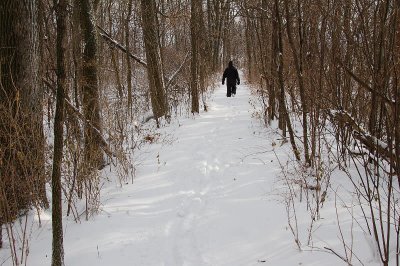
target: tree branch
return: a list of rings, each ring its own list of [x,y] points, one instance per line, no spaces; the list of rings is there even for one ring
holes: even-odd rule
[[[100,132],[90,121],[86,120],[83,114],[79,112],[79,111],[70,101],[66,95],[64,98],[64,100],[68,111],[77,117],[85,123],[85,125],[91,127],[94,131],[95,133],[98,137],[100,141],[101,146],[104,152],[111,158],[116,157],[116,156],[111,150],[103,136],[102,136]],[[54,87],[50,82],[43,78],[42,79],[42,80],[48,88],[50,88],[55,95],[56,91]]]
[[[167,90],[173,81],[176,77],[181,71],[186,62],[189,57],[190,52],[188,52],[185,57],[182,63],[179,68],[175,71],[169,79],[165,87],[166,91]]]
[[[126,48],[119,43],[110,36],[104,29],[97,25],[97,27],[101,32],[100,31],[100,36],[109,43],[110,46],[116,47],[123,51],[123,52],[127,53],[127,52]],[[137,62],[146,68],[147,68],[147,63],[143,60],[130,52],[129,51],[128,55]]]
[[[388,149],[389,145],[376,137],[371,135],[360,127],[354,119],[347,112],[343,111],[338,111],[330,114],[336,122],[337,121],[339,125],[347,125],[352,129],[354,138],[359,141],[372,153],[378,154],[382,158],[386,161],[396,169],[396,155],[392,151]]]
[[[386,103],[390,104],[393,108],[395,104],[395,102],[386,97],[386,96],[375,90],[365,82],[352,71],[339,59],[337,59],[340,65],[356,82],[362,87],[368,90],[369,92],[374,93],[382,100]]]

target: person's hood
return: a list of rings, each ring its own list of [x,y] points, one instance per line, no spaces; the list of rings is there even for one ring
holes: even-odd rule
[[[233,62],[231,61],[230,60],[228,65],[231,69],[233,66]]]

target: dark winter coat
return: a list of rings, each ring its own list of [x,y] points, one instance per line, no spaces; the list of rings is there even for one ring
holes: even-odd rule
[[[229,64],[228,68],[226,68],[223,74],[222,80],[222,84],[224,84],[225,80],[226,78],[227,80],[227,84],[233,86],[237,84],[239,85],[240,84],[240,80],[239,75],[237,70],[233,65],[232,61],[230,61]]]

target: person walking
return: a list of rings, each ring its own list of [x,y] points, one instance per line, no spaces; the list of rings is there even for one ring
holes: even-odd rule
[[[227,80],[227,97],[235,96],[236,92],[236,84],[239,85],[240,85],[240,80],[239,75],[237,69],[233,66],[233,62],[231,61],[230,60],[228,66],[225,70],[223,74],[222,81],[222,85],[224,85],[225,81],[226,78]]]

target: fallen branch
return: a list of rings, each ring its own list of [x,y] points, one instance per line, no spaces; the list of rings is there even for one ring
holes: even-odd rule
[[[394,152],[388,149],[389,146],[384,142],[373,136],[368,133],[358,125],[356,121],[347,112],[343,111],[338,111],[330,114],[336,122],[337,121],[340,126],[348,126],[352,129],[354,138],[359,141],[373,154],[377,154],[391,165],[393,169],[397,169],[396,166],[396,156]]]
[[[67,96],[64,99],[68,111],[77,117],[85,123],[85,126],[88,126],[93,129],[95,133],[100,141],[100,144],[104,152],[111,158],[116,157],[116,156],[111,150],[108,145],[106,141],[100,132],[98,128],[93,125],[90,121],[86,120],[86,119],[82,113],[71,103]],[[56,91],[54,87],[50,82],[43,78],[42,79],[46,86],[48,86],[55,95]]]
[[[111,46],[116,47],[123,51],[123,52],[127,53],[127,52],[126,48],[119,43],[110,36],[104,29],[97,25],[97,27],[100,31],[100,36],[108,42]],[[130,52],[129,51],[128,55],[137,62],[146,68],[147,68],[147,64],[146,62]]]
[[[110,46],[119,48],[121,50],[125,53],[127,53],[127,51],[125,47],[111,37],[104,29],[97,25],[97,27],[100,31],[100,36],[109,43]],[[179,67],[172,75],[169,79],[165,87],[167,90],[176,77],[181,71],[186,62],[189,57],[190,52],[188,52],[185,57],[183,61]],[[129,52],[128,55],[137,62],[146,68],[148,67],[146,62],[137,56]]]
[[[190,52],[188,52],[185,57],[183,61],[180,66],[175,72],[169,79],[165,87],[166,91],[168,89],[172,82],[181,71],[186,62],[189,57]]]

